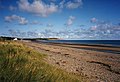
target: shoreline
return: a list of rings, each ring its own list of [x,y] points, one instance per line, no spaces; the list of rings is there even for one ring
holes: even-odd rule
[[[72,48],[67,45],[67,47],[62,46],[54,44],[39,43],[35,42],[31,42],[27,41],[29,42],[22,42],[29,47],[30,47],[35,50],[39,51],[41,53],[47,54],[47,58],[45,60],[47,63],[54,66],[67,71],[68,72],[74,73],[87,78],[88,80],[88,82],[111,82],[120,81],[120,56],[119,54],[103,52],[90,50],[74,48]],[[92,47],[90,46],[85,46],[88,47]]]
[[[115,54],[113,53],[117,54],[120,54],[120,47],[118,46],[107,45],[97,44],[78,44],[66,43],[62,43],[48,42],[37,41],[33,41],[31,42],[42,43],[50,45],[56,45],[66,47],[68,47],[80,49],[90,50],[104,52],[111,53]]]
[[[35,42],[42,42],[42,43],[54,43],[54,44],[70,44],[70,45],[99,46],[99,47],[113,47],[113,48],[120,48],[120,45],[112,45],[112,44],[97,44],[97,43],[93,44],[93,43],[74,43],[74,42],[73,43],[72,42],[51,42],[51,40],[36,40]],[[105,40],[105,41],[116,41],[116,40]],[[98,40],[98,41],[104,41],[104,40]],[[53,39],[52,41],[54,41]],[[93,40],[93,41],[95,41]],[[85,40],[86,41],[86,40]],[[118,41],[118,40],[117,41]]]

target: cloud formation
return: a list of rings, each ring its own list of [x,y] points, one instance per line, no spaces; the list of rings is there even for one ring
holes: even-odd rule
[[[90,22],[92,23],[96,23],[98,20],[95,18],[91,18]]]
[[[74,16],[69,16],[69,17],[65,25],[67,26],[71,26],[72,25],[75,18]]]
[[[49,27],[53,27],[53,24],[48,23],[46,26]]]
[[[48,28],[42,31],[40,30],[36,31],[38,32],[34,31],[29,31],[25,32],[13,30],[9,31],[9,32],[12,36],[16,36],[20,37],[24,36],[25,37],[33,37],[48,38],[53,38],[53,37],[57,38],[72,39],[93,39],[104,40],[109,39],[107,40],[112,39],[116,39],[120,40],[120,25],[118,24],[114,25],[116,24],[112,24],[108,22],[104,23],[98,23],[95,25],[88,28],[81,27],[74,29],[69,29],[69,28],[65,30],[54,31],[54,28]]]
[[[14,21],[18,21],[20,25],[25,25],[29,22],[28,21],[26,18],[15,15],[10,15],[12,16],[5,16],[4,20],[6,21],[4,22],[9,22],[9,23]]]
[[[58,3],[57,2],[56,0],[49,0],[49,3],[47,0],[46,2],[43,0],[32,0],[34,1],[30,3],[28,0],[20,0],[18,3],[18,8],[22,11],[28,12],[36,15],[37,16],[46,17],[51,14],[58,12],[62,9],[65,8],[70,9],[74,9],[78,8],[82,6],[82,0],[77,0],[71,1],[73,0],[67,1],[68,0],[63,0]],[[13,9],[12,6],[11,9]]]
[[[62,0],[59,4],[59,8],[64,8],[65,0]]]
[[[74,9],[82,6],[82,0],[75,0],[74,2],[72,1],[67,2],[66,4],[66,8],[70,9]]]
[[[19,9],[25,11],[29,12],[38,16],[46,17],[50,14],[54,13],[58,11],[58,6],[53,3],[47,4],[45,3],[41,0],[35,0],[31,3],[27,1],[29,0],[20,0],[18,3]]]

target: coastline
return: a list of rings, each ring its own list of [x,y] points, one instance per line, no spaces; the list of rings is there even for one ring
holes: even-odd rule
[[[105,52],[97,50],[90,50],[93,49],[98,49],[109,50],[113,50],[111,51],[118,50],[119,52],[119,48],[109,47],[96,46],[88,45],[76,45],[60,44],[48,43],[28,42],[30,41],[26,42],[23,41],[24,44],[40,52],[48,55],[48,57],[44,60],[49,64],[55,66],[59,68],[68,71],[66,72],[71,72],[82,76],[85,77],[91,82],[110,82],[120,81],[120,54],[118,53]],[[86,49],[89,48],[91,49]]]
[[[80,44],[66,43],[62,43],[48,42],[38,41],[34,41],[32,42],[40,43],[44,43],[50,45],[56,45],[66,47],[76,48],[81,49],[90,50],[104,52],[111,53],[120,54],[120,47],[118,46],[109,45],[97,44]]]

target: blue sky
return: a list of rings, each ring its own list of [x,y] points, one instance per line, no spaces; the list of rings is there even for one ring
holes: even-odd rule
[[[120,4],[119,6],[120,0],[0,0],[0,35],[2,36],[6,36],[23,37],[35,37],[48,38],[55,37],[63,39],[90,39],[94,40],[99,39],[97,40],[106,39],[120,39]]]

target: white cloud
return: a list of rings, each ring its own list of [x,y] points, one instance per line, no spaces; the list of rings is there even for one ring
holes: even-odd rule
[[[19,20],[19,24],[24,25],[28,23],[28,20],[24,19],[26,18],[20,17]]]
[[[58,11],[58,6],[53,3],[47,4],[43,2],[41,1],[43,0],[35,0],[31,3],[28,2],[28,0],[20,0],[18,3],[19,9],[21,9],[21,10],[29,12],[39,16],[45,17],[49,15],[50,14],[54,13]]]
[[[67,2],[66,7],[66,8],[70,9],[74,9],[79,7],[82,6],[82,0],[76,0],[73,2],[71,1]]]
[[[59,5],[60,8],[64,8],[65,0],[62,0]]]
[[[68,28],[68,30],[62,29],[64,30],[55,31],[54,29],[50,28],[45,29],[41,31],[41,29],[36,31],[32,30],[34,31],[29,31],[25,32],[14,30],[9,30],[9,32],[12,36],[25,37],[33,37],[33,38],[37,37],[46,38],[55,37],[59,38],[74,39],[100,39],[98,40],[103,39],[116,39],[120,40],[120,27],[119,25],[115,25],[113,24],[108,26],[108,25],[106,27],[106,24],[102,24],[101,26],[101,22],[99,26],[98,24],[89,28],[83,28],[85,29],[79,28],[69,30]],[[108,24],[110,23],[106,23]]]
[[[64,25],[68,26],[71,26],[72,25],[75,18],[74,16],[69,16],[69,17],[66,24]]]
[[[11,22],[15,20],[18,20],[20,17],[16,15],[12,15],[10,16],[5,16],[5,21],[7,22]]]
[[[89,21],[92,23],[96,23],[98,20],[95,18],[93,18]]]
[[[18,24],[24,25],[28,23],[28,19],[27,21],[26,18],[15,15],[10,15],[12,16],[5,16],[5,18],[4,18],[6,22],[10,22],[17,21],[20,23]]]
[[[94,31],[97,30],[97,26],[95,25],[96,26],[92,26],[90,29]]]
[[[53,27],[53,24],[48,23],[46,26],[49,27]]]
[[[73,9],[78,8],[82,6],[82,0],[77,0],[71,1],[73,0],[69,1],[65,0],[60,0],[62,1],[57,2],[57,0],[47,0],[50,2],[46,3],[45,4],[44,0],[32,0],[34,1],[30,3],[28,0],[20,0],[18,3],[18,8],[23,11],[31,13],[37,16],[46,17],[51,14],[61,11],[61,9],[65,8],[69,9]]]
[[[12,22],[12,21],[11,17],[7,16],[3,19],[5,19],[5,22]]]

